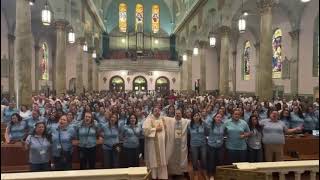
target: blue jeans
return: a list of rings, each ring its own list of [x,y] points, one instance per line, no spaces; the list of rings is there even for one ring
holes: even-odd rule
[[[206,146],[204,145],[202,146],[191,146],[191,150],[192,160],[193,170],[196,171],[200,169],[199,164],[198,166],[198,161],[200,157],[201,166],[204,170],[206,167],[206,152],[207,154],[206,150]]]
[[[59,170],[57,171],[64,170],[71,170],[72,168],[72,152],[69,151],[65,151],[60,157],[53,157],[54,162],[55,166],[55,170]]]
[[[218,148],[212,147],[208,145],[207,148],[208,164],[207,165],[207,171],[209,175],[213,175],[216,171],[216,166],[221,165],[223,157],[223,148],[222,146]]]
[[[262,148],[260,149],[253,149],[249,147],[248,148],[248,161],[251,162],[262,162],[263,160],[263,155]]]
[[[32,172],[43,171],[48,171],[50,170],[50,166],[49,162],[47,163],[36,164],[30,163],[30,168]]]
[[[119,166],[119,161],[120,155],[116,150],[112,149],[108,150],[110,149],[105,149],[103,150],[104,152],[104,168],[109,169],[114,168],[118,168]]]
[[[137,148],[123,148],[123,154],[125,157],[125,162],[126,160],[125,166],[128,167],[139,167],[139,151],[140,151],[139,147]]]
[[[227,149],[229,160],[229,164],[235,163],[238,162],[245,162],[247,159],[247,150],[233,150]]]

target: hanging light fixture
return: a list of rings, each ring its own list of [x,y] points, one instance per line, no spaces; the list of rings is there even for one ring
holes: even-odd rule
[[[187,55],[185,53],[182,58],[183,58],[183,61],[187,61]]]
[[[29,5],[33,6],[35,2],[35,0],[29,0]]]
[[[301,0],[302,3],[306,3],[310,1],[311,0]]]
[[[87,52],[88,50],[87,42],[84,42],[83,49],[84,52]]]
[[[69,32],[68,33],[68,42],[72,44],[75,42],[75,34],[72,27],[71,27]]]
[[[97,58],[96,50],[93,50],[92,57],[93,59]]]
[[[243,0],[242,1],[242,10],[241,11],[242,13],[238,22],[239,33],[240,32],[241,33],[245,32],[246,28],[246,21],[244,17],[243,4]]]
[[[51,24],[51,12],[48,7],[48,3],[47,0],[44,8],[41,13],[41,18],[43,25],[48,26]]]
[[[212,32],[209,37],[209,43],[211,47],[215,47],[216,45],[216,38]]]

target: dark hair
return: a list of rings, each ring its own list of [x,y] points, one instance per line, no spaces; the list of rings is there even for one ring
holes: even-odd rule
[[[291,120],[290,111],[286,109],[285,109],[281,111],[280,115],[280,119],[281,121],[284,117],[284,111],[287,111],[288,113],[287,121],[288,119],[290,121]]]
[[[254,126],[253,128],[253,120],[251,119],[256,118],[258,122],[255,126],[255,128],[259,131],[263,130],[262,129],[262,128],[259,123],[259,118],[257,116],[253,115],[251,115],[249,119],[248,123],[250,130],[253,130]]]
[[[36,132],[36,129],[39,124],[43,124],[44,126],[44,131],[42,135],[42,137],[48,138],[47,139],[50,143],[52,140],[52,138],[51,133],[50,135],[47,131],[47,128],[45,122],[43,121],[39,121],[33,126],[35,126],[31,134],[33,136],[35,136]]]
[[[130,123],[131,116],[134,116],[136,120],[135,124],[139,123],[138,122],[138,119],[136,115],[135,114],[131,114],[127,119],[127,120],[126,124],[129,125]]]
[[[216,113],[213,118],[212,124],[211,128],[212,127],[213,130],[215,126],[215,119],[217,115],[221,115],[222,116],[221,114],[217,113]]]
[[[202,121],[201,116],[199,112],[195,112],[197,113],[194,113],[191,119],[190,126],[192,129],[194,125],[194,116],[198,114],[199,118],[200,116],[200,120],[199,120],[201,125],[202,125]]]
[[[300,118],[304,118],[302,111],[302,107],[300,106],[295,106],[298,108],[298,112],[297,113]]]
[[[112,116],[115,116],[117,118],[117,122],[118,122],[118,115],[114,113],[112,115],[111,113],[110,119],[111,121]],[[108,126],[109,124],[109,128],[111,128],[111,123],[109,121]],[[117,123],[114,125],[118,128],[118,123]]]
[[[10,124],[10,130],[11,132],[11,128],[14,124],[11,120],[13,116],[16,116],[19,122],[23,121],[22,120],[22,118],[18,113],[14,113],[11,115]]]

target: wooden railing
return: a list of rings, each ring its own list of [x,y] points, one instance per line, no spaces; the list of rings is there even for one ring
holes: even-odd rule
[[[35,180],[39,179],[40,180],[46,179],[55,180],[68,180],[72,179],[83,180],[146,180],[150,179],[150,174],[146,167],[136,167],[132,168],[112,169],[89,170],[81,170],[65,171],[45,172],[38,172],[16,173],[7,173],[1,174],[1,179],[6,180],[31,180],[31,179]]]

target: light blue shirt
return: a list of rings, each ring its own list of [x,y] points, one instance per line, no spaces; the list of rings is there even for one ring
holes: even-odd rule
[[[300,126],[304,124],[304,119],[299,117],[298,115],[293,112],[290,113],[291,118],[290,123],[290,128],[295,128]]]
[[[32,133],[35,127],[35,125],[39,120],[40,122],[39,118],[34,119],[32,116],[31,118],[25,119],[26,123],[27,123],[27,127],[29,131],[29,134],[33,134]]]
[[[65,152],[72,152],[72,140],[75,139],[75,134],[76,136],[75,130],[71,127],[69,126],[63,129],[62,129],[59,127],[55,127],[51,128],[52,142],[52,155],[55,157],[60,157],[60,154],[62,150]]]
[[[190,145],[194,147],[197,147],[202,146],[206,144],[206,125],[204,122],[201,124],[195,124],[194,122],[193,126],[191,126],[191,122],[188,127],[188,131],[190,135]]]
[[[317,127],[318,122],[319,124],[319,119],[314,115],[316,114],[307,113],[305,114],[304,115],[304,129],[307,130],[315,130]]]
[[[8,107],[4,109],[3,114],[3,122],[5,123],[9,123],[11,119],[12,114],[17,113],[18,113],[17,109],[14,108],[12,109]]]
[[[113,146],[114,145],[118,143],[119,143],[119,139],[120,131],[118,127],[114,126],[110,127],[109,124],[103,124],[101,125],[102,129],[104,138],[104,142],[103,149],[106,149],[111,150]]]
[[[224,137],[224,128],[223,124],[215,124],[214,128],[213,129],[212,124],[208,125],[209,134],[208,139],[208,145],[212,147],[217,148],[221,147],[223,145]]]
[[[123,138],[123,146],[127,148],[135,148],[139,147],[139,138],[142,134],[142,130],[140,126],[138,125],[135,127],[130,126],[132,125],[125,125],[121,133]]]
[[[27,124],[26,121],[21,121],[17,123],[14,123],[12,126],[10,122],[8,125],[9,133],[9,135],[10,140],[23,140],[24,136],[25,138],[27,128]]]
[[[96,146],[97,135],[99,131],[99,125],[95,120],[93,124],[89,126],[85,126],[83,122],[79,123],[78,127],[76,128],[77,130],[77,137],[79,141],[79,146],[82,147],[87,148],[91,148]]]
[[[246,140],[245,138],[241,138],[240,135],[245,132],[250,132],[249,127],[247,123],[244,120],[240,119],[237,121],[235,121],[231,119],[230,119],[224,123],[225,130],[227,134],[226,144],[226,148],[232,150],[246,150],[247,148]]]
[[[51,145],[47,138],[40,137],[36,135],[29,135],[26,140],[26,144],[30,145],[29,154],[29,162],[33,164],[37,164],[48,163],[49,161],[49,150]]]

